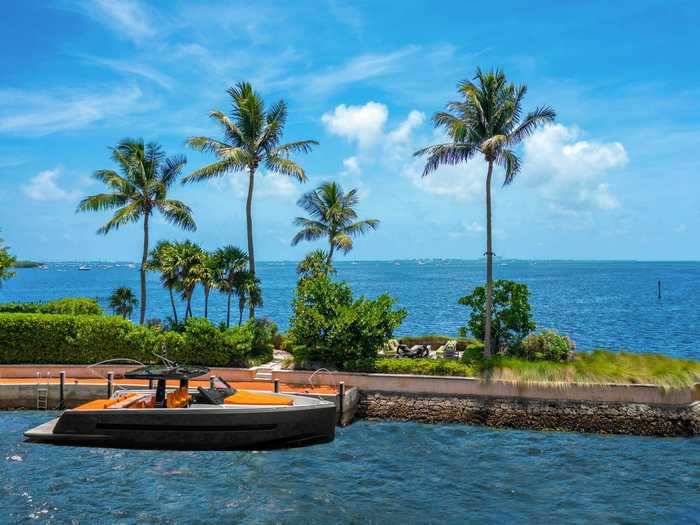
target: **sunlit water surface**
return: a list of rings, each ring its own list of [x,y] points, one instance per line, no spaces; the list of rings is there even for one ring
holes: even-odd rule
[[[382,524],[443,523],[700,523],[700,439],[665,439],[501,430],[454,425],[360,422],[339,431],[334,443],[299,449],[259,452],[189,452],[75,448],[23,443],[22,431],[46,420],[51,414],[35,412],[0,413],[0,523],[153,524],[212,523],[274,523],[297,524],[371,523]]]

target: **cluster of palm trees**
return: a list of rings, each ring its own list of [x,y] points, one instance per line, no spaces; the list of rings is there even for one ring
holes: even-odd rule
[[[436,128],[442,128],[449,138],[448,142],[429,146],[416,152],[415,156],[428,156],[423,175],[427,176],[442,166],[463,164],[481,156],[487,163],[485,182],[486,228],[486,252],[485,355],[490,356],[492,350],[491,327],[493,300],[493,256],[491,190],[494,167],[501,167],[504,173],[504,185],[511,184],[522,166],[515,148],[539,126],[554,120],[555,110],[545,105],[523,116],[522,104],[528,87],[509,83],[501,70],[484,71],[477,69],[474,79],[458,83],[459,101],[448,102],[446,110],[435,113],[432,120]],[[186,143],[195,150],[215,154],[216,161],[193,172],[183,178],[184,183],[202,181],[228,174],[244,174],[249,179],[246,206],[247,248],[247,271],[251,283],[257,283],[254,252],[252,207],[256,174],[261,168],[272,174],[288,176],[302,183],[307,179],[304,169],[289,157],[296,153],[308,153],[317,142],[312,140],[283,143],[282,139],[287,117],[287,106],[283,100],[268,107],[249,83],[243,82],[228,90],[232,105],[230,115],[216,110],[209,115],[222,128],[222,137],[218,139],[201,136],[189,138]],[[117,208],[115,215],[97,232],[105,234],[125,224],[143,220],[144,238],[141,271],[141,324],[145,320],[146,304],[145,274],[147,267],[149,218],[157,211],[168,221],[187,230],[196,229],[190,209],[182,202],[168,198],[168,191],[182,171],[186,161],[182,156],[166,158],[160,147],[154,144],[144,146],[143,141],[125,140],[112,150],[112,156],[121,171],[99,170],[93,176],[108,187],[108,192],[86,197],[77,209],[94,211]],[[345,193],[337,183],[330,182],[303,196],[298,203],[311,217],[298,217],[293,223],[301,228],[292,241],[293,245],[305,240],[328,239],[328,252],[324,252],[328,266],[337,249],[346,253],[353,247],[353,238],[377,227],[378,223],[375,219],[359,221],[353,207],[357,204],[357,189]],[[161,271],[163,276],[169,275],[179,284],[170,286],[171,278],[164,278],[164,286],[181,293],[187,304],[186,316],[191,314],[190,302],[195,283],[203,283],[206,313],[209,292],[215,287],[231,296],[235,292],[233,282],[221,278],[221,270],[200,261],[195,278],[182,271],[188,265],[181,263],[177,274]],[[193,244],[185,242],[172,244],[195,259],[206,261]],[[257,303],[247,291],[251,318]]]
[[[259,280],[250,272],[248,255],[239,248],[229,245],[209,253],[191,241],[173,242],[161,240],[151,252],[147,261],[147,269],[160,272],[161,285],[168,290],[175,324],[192,316],[192,297],[197,285],[201,285],[204,293],[204,307],[203,316],[208,319],[209,311],[209,298],[212,290],[216,290],[227,296],[227,308],[226,327],[230,326],[232,295],[238,298],[238,325],[242,323],[245,305],[262,306],[262,297]],[[178,316],[175,294],[179,294],[185,305],[183,317]]]

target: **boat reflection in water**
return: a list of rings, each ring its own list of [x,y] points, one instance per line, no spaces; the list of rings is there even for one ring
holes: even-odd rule
[[[207,367],[173,366],[148,366],[125,373],[124,378],[157,380],[157,389],[131,390],[118,392],[109,399],[91,401],[73,409],[64,411],[61,416],[25,432],[25,437],[32,442],[86,446],[158,449],[211,450],[261,449],[302,446],[333,441],[335,436],[336,408],[334,403],[314,398],[292,395],[233,389],[221,379],[222,387],[189,389],[188,380],[208,373]],[[167,390],[166,380],[179,380],[179,388]]]

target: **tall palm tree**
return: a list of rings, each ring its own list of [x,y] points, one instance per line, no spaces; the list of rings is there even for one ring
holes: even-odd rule
[[[139,303],[133,291],[127,287],[121,287],[116,289],[115,289],[109,299],[109,306],[113,311],[115,315],[120,315],[125,319],[130,318],[133,312],[134,307]]]
[[[487,289],[485,311],[485,356],[490,357],[492,352],[493,266],[491,188],[494,163],[504,168],[504,185],[509,185],[520,170],[521,162],[513,148],[534,132],[539,125],[555,121],[555,111],[547,106],[537,108],[522,118],[522,103],[528,87],[507,82],[505,75],[501,70],[484,71],[477,69],[474,81],[465,80],[458,84],[458,91],[464,100],[447,103],[447,111],[436,113],[433,117],[434,126],[445,130],[452,142],[429,146],[416,152],[416,156],[428,155],[423,176],[428,175],[444,165],[454,165],[467,162],[478,154],[482,155],[488,166],[486,176],[486,229],[487,233],[486,254],[487,267],[486,271]]]
[[[149,246],[149,219],[157,210],[170,223],[187,230],[194,231],[196,227],[190,208],[181,201],[168,198],[168,192],[182,171],[186,161],[185,156],[174,156],[167,158],[161,147],[154,143],[144,144],[143,140],[125,139],[112,149],[112,159],[118,166],[120,173],[107,169],[95,171],[93,177],[107,186],[108,192],[85,197],[79,204],[76,211],[100,211],[110,209],[117,209],[112,218],[98,230],[98,234],[105,234],[124,225],[137,222],[143,218],[143,250],[140,271],[141,302],[140,307],[140,323],[144,324],[147,304],[146,278],[147,262]]]
[[[151,252],[147,264],[149,270],[160,272],[161,285],[168,290],[173,315],[173,319],[176,324],[178,323],[177,309],[174,297],[174,291],[181,292],[181,285],[175,249],[172,243],[168,241],[160,241]]]
[[[247,273],[248,257],[244,251],[232,245],[228,245],[215,251],[213,255],[216,271],[216,283],[219,291],[227,295],[227,309],[226,326],[230,327],[231,296],[237,292],[236,285],[239,280],[240,273]]]
[[[293,238],[292,245],[296,245],[303,240],[312,241],[328,237],[329,247],[327,263],[331,264],[334,252],[337,248],[347,254],[353,247],[353,238],[370,230],[374,230],[379,226],[379,221],[375,219],[356,221],[357,214],[354,208],[358,202],[358,189],[353,189],[346,194],[340,185],[335,182],[326,182],[313,191],[304,194],[299,200],[297,204],[309,213],[311,218],[298,217],[294,220],[294,224],[302,228]]]
[[[227,91],[232,101],[232,109],[230,118],[220,111],[214,111],[210,115],[223,129],[223,141],[202,136],[188,138],[188,144],[197,151],[214,153],[219,160],[197,170],[184,178],[184,182],[202,181],[229,173],[248,172],[248,187],[246,205],[247,245],[251,274],[256,275],[253,236],[252,207],[255,175],[258,168],[263,165],[268,172],[290,176],[301,182],[307,181],[304,169],[288,157],[293,153],[308,153],[317,142],[313,140],[306,140],[282,144],[282,138],[287,117],[287,107],[283,99],[266,109],[263,100],[250,83],[242,82]],[[251,303],[251,317],[254,317],[254,307]]]

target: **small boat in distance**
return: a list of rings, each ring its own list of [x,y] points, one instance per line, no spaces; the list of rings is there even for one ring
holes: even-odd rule
[[[80,271],[88,271],[92,269],[89,266],[85,265],[80,265],[78,269]]]
[[[310,397],[235,389],[219,378],[223,387],[217,387],[189,389],[189,379],[208,374],[208,368],[172,365],[148,366],[125,373],[124,378],[157,381],[156,389],[123,390],[116,393],[109,399],[94,400],[64,412],[61,416],[25,432],[25,437],[31,442],[84,446],[153,449],[217,450],[263,449],[302,446],[331,442],[335,438],[336,408],[334,403]],[[167,380],[179,381],[179,388],[167,388]]]

